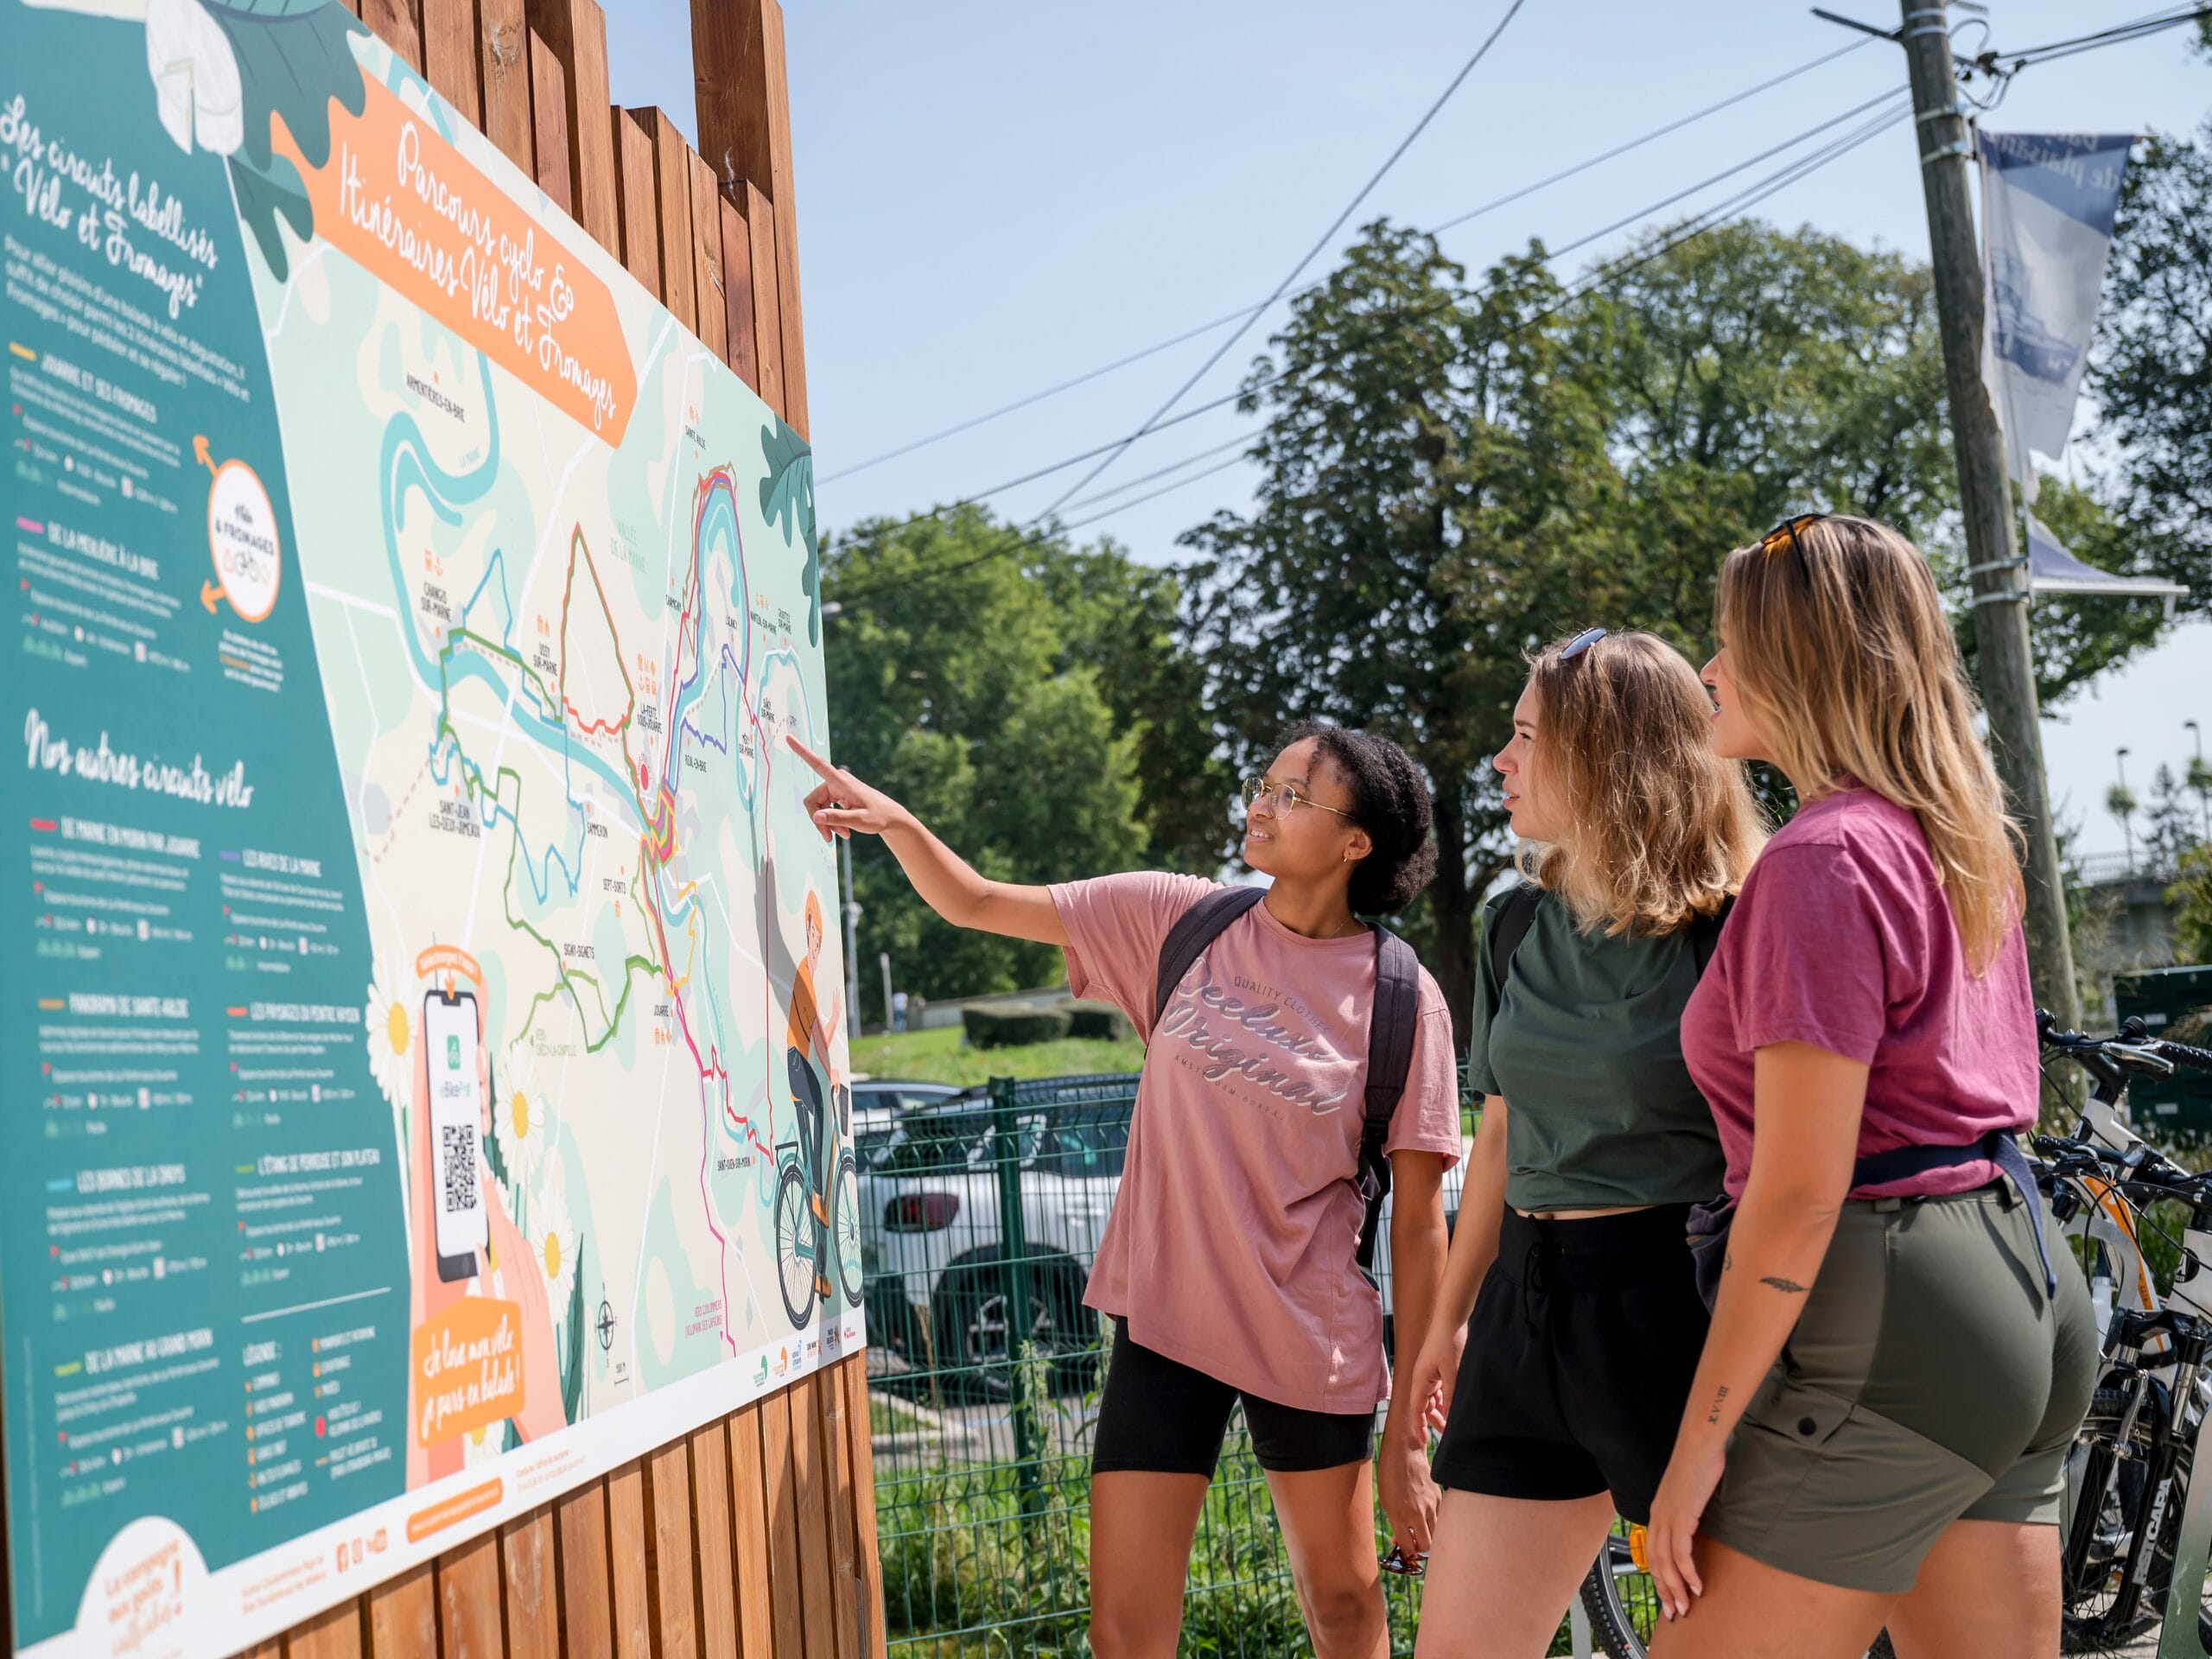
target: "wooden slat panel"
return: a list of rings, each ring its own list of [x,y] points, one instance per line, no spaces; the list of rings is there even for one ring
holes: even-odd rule
[[[770,149],[767,186],[775,214],[785,419],[804,439],[810,430],[806,391],[796,218],[796,187],[791,159],[789,108],[782,10],[778,0],[761,0]]]
[[[860,1650],[858,1592],[861,1583],[855,1552],[851,1450],[846,1430],[846,1399],[841,1368],[828,1365],[815,1377],[815,1399],[819,1419],[819,1442],[825,1480],[823,1494],[829,1527],[833,1580],[831,1602],[835,1622],[837,1653],[845,1659],[855,1659]]]
[[[556,1593],[557,1560],[553,1512],[550,1508],[542,1508],[502,1529],[500,1535],[503,1586],[509,1659],[561,1659],[559,1598]]]
[[[482,115],[476,36],[476,10],[474,0],[417,0],[421,13],[424,73],[433,86],[470,124],[480,126]]]
[[[364,1650],[362,1608],[359,1599],[348,1601],[294,1628],[283,1636],[284,1659],[360,1659]]]
[[[805,1653],[801,1606],[803,1578],[791,1442],[791,1420],[787,1394],[778,1393],[760,1402],[767,1524],[769,1597],[775,1659],[800,1659]]]
[[[618,149],[618,185],[620,198],[620,257],[633,276],[651,293],[660,294],[659,233],[654,161],[651,139],[633,113],[615,110],[607,112]]]
[[[613,1650],[613,1637],[606,1497],[603,1484],[595,1480],[565,1495],[553,1504],[561,1612],[569,1656],[606,1655]]]
[[[436,1566],[441,1649],[444,1659],[500,1659],[504,1642],[498,1535],[488,1533],[439,1556]]]
[[[688,154],[690,194],[690,229],[694,293],[699,336],[717,358],[728,364],[728,321],[721,273],[721,207],[711,169],[695,151]]]
[[[732,1554],[734,1564],[740,1650],[744,1659],[770,1659],[774,1636],[769,1583],[770,1528],[763,1459],[763,1409],[758,1403],[744,1408],[723,1421],[729,1451]]]
[[[610,124],[604,16],[594,0],[525,0],[527,18],[563,66],[567,92],[563,130],[569,147],[569,173],[576,219],[601,245],[620,257],[619,201],[613,128]]]
[[[867,1624],[861,1652],[878,1659],[887,1652],[887,1632],[872,1455],[872,1442],[865,1355],[861,1353],[844,1361],[838,1368],[843,1374],[847,1397],[847,1427],[853,1476],[852,1503],[855,1523],[855,1559],[865,1586],[863,1609]]]
[[[834,1554],[826,1503],[828,1478],[817,1398],[818,1378],[809,1376],[785,1390],[791,1421],[791,1457],[797,1505],[797,1535],[803,1576],[802,1609],[808,1659],[833,1659],[836,1652],[834,1605],[844,1589],[834,1570]]]
[[[719,199],[718,212],[720,222],[726,330],[726,361],[745,384],[758,394],[760,388],[753,296],[752,288],[749,231],[741,213],[726,195]]]
[[[739,194],[747,233],[753,325],[753,343],[758,368],[757,392],[772,409],[782,415],[785,404],[777,264],[772,208],[759,189],[749,182],[741,187]]]
[[[647,1537],[643,1469],[639,1462],[631,1462],[606,1477],[608,1549],[612,1568],[611,1582],[614,1639],[613,1651],[625,1659],[648,1659],[651,1653],[650,1568],[646,1558]]]
[[[659,251],[663,303],[684,327],[698,334],[690,200],[692,152],[664,111],[654,108],[635,112],[653,143],[658,203]]]
[[[437,1606],[433,1564],[425,1563],[375,1589],[365,1597],[372,1650],[376,1659],[438,1659]]]
[[[531,111],[529,37],[523,0],[477,0],[479,67],[482,96],[482,129],[504,154],[526,174],[532,174],[534,149]]]
[[[705,1659],[737,1659],[738,1641],[733,1558],[731,1553],[728,1450],[724,1427],[719,1421],[695,1432],[690,1438],[692,1490],[692,1511],[696,1532],[696,1583],[700,1605],[700,1649]]]
[[[283,1637],[275,1638],[244,1650],[238,1656],[236,1659],[283,1659]]]
[[[656,1659],[696,1659],[698,1618],[690,1449],[687,1440],[680,1440],[650,1452],[645,1459],[649,1573],[648,1592],[654,1627]]]
[[[575,213],[567,123],[566,76],[562,62],[544,39],[533,29],[528,35],[531,89],[531,122],[535,143],[535,178],[549,197],[565,212]]]
[[[364,0],[361,13],[362,20],[407,63],[420,73],[423,61],[417,0]]]

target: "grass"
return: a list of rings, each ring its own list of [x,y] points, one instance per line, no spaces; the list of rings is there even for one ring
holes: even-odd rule
[[[963,1029],[953,1027],[862,1037],[851,1042],[851,1063],[856,1072],[867,1076],[968,1086],[999,1077],[1032,1078],[1096,1072],[1135,1072],[1142,1066],[1144,1045],[1134,1038],[1120,1040],[1066,1039],[1048,1043],[983,1050],[965,1046]]]

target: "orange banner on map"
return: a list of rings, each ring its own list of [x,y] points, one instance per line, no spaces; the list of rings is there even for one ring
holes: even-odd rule
[[[415,1330],[411,1345],[416,1441],[425,1447],[522,1414],[524,1407],[524,1381],[520,1335],[520,1307],[516,1302],[466,1295]]]
[[[306,181],[316,232],[613,447],[620,444],[636,393],[635,372],[610,291],[437,131],[431,120],[371,79],[362,114],[353,117],[334,99],[330,105],[332,143],[327,166],[313,169],[279,124],[277,144]]]

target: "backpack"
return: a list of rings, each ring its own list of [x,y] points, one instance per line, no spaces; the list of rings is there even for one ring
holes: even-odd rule
[[[1418,961],[1410,945],[1380,924],[1370,924],[1377,948],[1376,988],[1370,1014],[1366,1087],[1355,1184],[1366,1206],[1355,1256],[1357,1267],[1372,1280],[1371,1268],[1382,1205],[1390,1187],[1391,1172],[1384,1147],[1391,1122],[1408,1075],[1420,998]],[[1164,1014],[1175,987],[1207,946],[1265,895],[1256,886],[1219,888],[1202,897],[1179,918],[1162,943],[1154,1007],[1154,1024]]]
[[[1508,893],[1491,926],[1485,975],[1491,1008],[1495,1013],[1510,975],[1512,957],[1533,922],[1546,890],[1526,880]],[[1728,895],[1713,915],[1697,917],[1690,925],[1697,975],[1701,980],[1716,948],[1721,928],[1733,905],[1734,895]]]

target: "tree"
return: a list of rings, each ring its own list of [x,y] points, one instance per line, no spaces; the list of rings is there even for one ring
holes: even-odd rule
[[[2099,412],[2098,434],[2121,457],[2113,474],[2119,511],[2140,531],[2143,552],[2136,565],[2187,584],[2192,591],[2182,605],[2198,613],[2212,612],[2212,122],[2192,141],[2158,136],[2130,168],[2122,198],[2089,379]]]
[[[2174,923],[2177,958],[2182,963],[2212,963],[2212,846],[2200,842],[2183,855],[2177,880],[2166,892],[2167,901],[2176,906]],[[2200,1035],[2190,1039],[2201,1043],[2205,1039]]]
[[[2184,799],[2184,788],[2171,766],[2160,763],[2154,774],[2149,804],[2145,810],[2143,836],[2146,863],[2152,870],[2170,871],[2177,868],[2183,855],[2199,842],[2195,807]]]
[[[838,760],[904,801],[986,875],[1033,882],[1095,874],[1141,864],[1152,843],[1138,762],[1158,725],[1173,725],[1159,705],[1185,666],[1156,630],[1177,601],[1173,579],[1135,565],[1110,545],[1075,551],[1058,538],[1036,538],[1008,557],[1014,534],[972,506],[933,520],[863,525],[823,550],[824,596],[842,607],[826,620],[825,657]],[[867,837],[854,842],[855,889],[864,909],[863,950],[890,950],[906,986],[940,998],[1050,982],[1059,967],[1052,950],[946,926],[920,902],[880,842]],[[1171,747],[1190,741],[1171,730]]]

